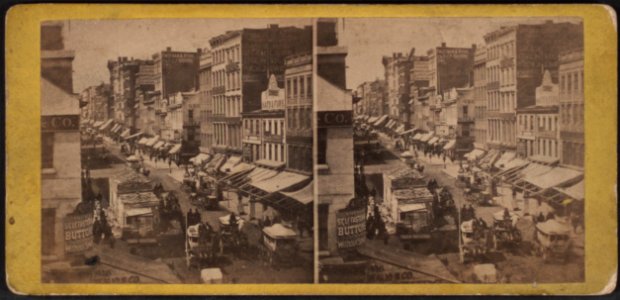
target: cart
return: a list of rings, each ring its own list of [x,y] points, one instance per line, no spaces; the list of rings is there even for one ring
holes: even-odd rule
[[[219,231],[220,241],[220,254],[224,254],[223,253],[226,249],[236,255],[241,253],[240,251],[247,248],[248,242],[246,237],[242,233],[242,229],[244,225],[245,221],[237,216],[237,226],[235,227],[230,224],[230,215],[226,215],[219,218],[220,232]]]
[[[489,252],[489,248],[487,246],[487,237],[486,230],[479,228],[480,232],[475,232],[474,226],[474,220],[468,220],[461,223],[459,227],[459,256],[461,263],[466,263],[480,260]]]
[[[284,265],[293,265],[298,263],[297,258],[299,247],[297,239],[297,233],[291,229],[279,223],[277,223],[269,227],[264,228],[262,232],[263,234],[262,243],[259,247],[259,252],[263,262],[272,267],[276,267]]]
[[[194,268],[200,270],[205,264],[213,262],[219,249],[218,250],[219,245],[217,237],[208,227],[201,223],[187,227],[185,249],[187,267],[191,269]],[[201,237],[201,230],[205,231]]]
[[[518,246],[522,240],[522,236],[520,231],[516,228],[516,224],[519,220],[519,216],[513,212],[509,212],[509,219],[505,218],[505,210],[501,210],[493,214],[494,224],[493,222],[494,244],[494,249],[496,250],[500,248],[515,249],[515,246]]]
[[[536,225],[535,238],[537,245],[536,251],[538,255],[542,257],[545,262],[557,259],[564,263],[568,260],[573,246],[569,235],[570,233],[570,226],[553,219],[543,223],[539,223]]]

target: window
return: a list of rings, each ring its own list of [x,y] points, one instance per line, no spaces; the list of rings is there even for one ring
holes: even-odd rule
[[[567,89],[566,87],[567,92],[571,92],[572,90],[571,86],[572,80],[572,76],[573,75],[569,74],[567,76]]]
[[[293,81],[293,95],[296,99],[298,96],[298,82],[297,78],[294,78]]]
[[[313,86],[312,85],[312,76],[307,76],[306,79],[306,83],[307,87],[306,92],[308,97],[311,97],[312,95]]]
[[[291,79],[289,79],[291,78],[287,79],[286,84],[286,90],[287,98],[292,98],[291,90],[292,88],[291,84]]]
[[[327,128],[319,128],[318,131],[318,141],[317,160],[318,164],[327,164],[326,156],[327,146]]]
[[[42,153],[42,169],[46,169],[53,168],[54,146],[54,133],[50,132],[43,132],[42,135],[41,149]]]
[[[579,90],[579,78],[578,73],[575,73],[574,76],[574,90],[577,91]]]
[[[303,77],[299,77],[299,95],[300,97],[304,97],[305,95],[305,90],[304,77],[302,76]]]

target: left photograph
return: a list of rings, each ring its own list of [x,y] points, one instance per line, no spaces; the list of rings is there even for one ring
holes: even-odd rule
[[[42,22],[41,27],[41,282],[48,283],[312,283],[314,273],[312,144],[313,31],[311,19],[144,19],[140,20],[71,20]]]

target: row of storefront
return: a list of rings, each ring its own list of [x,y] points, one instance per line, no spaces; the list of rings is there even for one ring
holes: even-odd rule
[[[474,173],[479,177],[487,178],[489,182],[493,181],[495,185],[506,188],[508,193],[519,193],[525,198],[533,198],[544,201],[561,214],[567,212],[581,212],[583,208],[583,171],[560,166],[557,160],[551,161],[521,157],[513,151],[494,149],[486,150],[475,148],[458,148],[459,144],[457,140],[436,135],[435,132],[427,132],[413,128],[405,131],[399,130],[400,125],[395,128],[396,121],[391,121],[386,114],[380,117],[361,116],[357,118],[359,126],[383,132],[392,137],[397,144],[402,144],[401,150],[413,149],[436,155],[446,156],[452,160],[457,160],[461,166],[465,167],[468,171],[460,170],[470,175]]]

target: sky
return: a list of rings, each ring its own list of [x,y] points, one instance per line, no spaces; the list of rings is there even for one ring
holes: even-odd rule
[[[302,27],[313,22],[309,19],[145,19],[141,20],[71,20],[68,27],[65,45],[67,49],[75,50],[74,71],[74,92],[80,92],[87,87],[109,81],[107,61],[122,56],[147,59],[154,53],[164,50],[169,46],[174,50],[189,51],[208,47],[209,39],[226,31],[247,28],[264,28],[271,24]],[[473,44],[484,44],[483,35],[501,26],[522,23],[541,23],[551,18],[371,18],[346,18],[341,43],[348,47],[347,66],[347,88],[355,89],[361,83],[383,77],[382,57],[397,52],[408,53],[414,46],[416,55],[424,54],[427,50],[444,42],[450,47],[469,47]],[[576,23],[581,19],[573,18],[553,18],[555,22],[566,21]]]
[[[169,45],[173,50],[188,51],[195,51],[199,48],[209,48],[209,39],[230,30],[236,30],[244,28],[265,28],[270,24],[278,24],[282,27],[287,26],[294,26],[301,27],[312,24],[310,19],[145,19],[143,20],[71,20],[65,34],[65,48],[75,50],[75,58],[73,63],[74,75],[74,90],[77,94],[90,86],[109,81],[109,73],[107,67],[107,61],[116,59],[120,56],[133,57],[137,59],[150,59],[153,54],[166,49]]]
[[[384,78],[384,72],[381,60],[384,55],[391,55],[395,52],[401,52],[405,55],[410,53],[411,48],[415,48],[415,55],[424,55],[428,50],[445,42],[448,47],[471,47],[472,44],[483,45],[485,34],[502,26],[523,23],[531,24],[544,22],[551,19],[555,22],[568,22],[577,23],[581,20],[576,18],[439,18],[347,18],[345,22],[342,37],[342,44],[348,47],[347,64],[347,85],[348,89],[356,89],[362,82]]]

